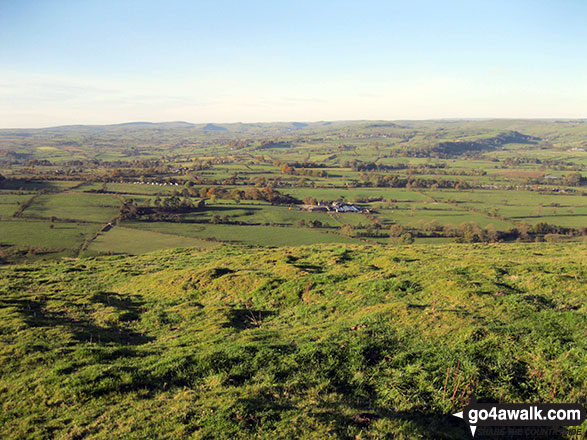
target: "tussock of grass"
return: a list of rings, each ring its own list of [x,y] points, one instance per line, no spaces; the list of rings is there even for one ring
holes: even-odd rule
[[[270,249],[225,246],[207,251],[187,249],[156,252],[135,257],[101,257],[1,269],[0,290],[0,434],[1,438],[244,438],[467,438],[463,424],[447,415],[461,409],[470,396],[507,402],[585,402],[586,252],[581,244],[495,245],[416,246],[391,248],[333,245]]]

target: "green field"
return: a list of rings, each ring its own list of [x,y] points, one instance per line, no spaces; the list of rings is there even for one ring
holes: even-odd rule
[[[2,237],[0,240],[0,245],[6,246],[29,247],[39,248],[43,251],[67,251],[66,254],[71,255],[75,255],[75,251],[82,245],[85,239],[98,232],[100,226],[95,224],[87,223],[61,222],[55,222],[52,229],[51,224],[48,220],[41,220],[2,218],[0,221],[0,227],[2,231]]]
[[[70,219],[104,223],[109,221],[118,215],[120,205],[120,201],[109,195],[66,192],[64,193],[42,195],[36,198],[30,206],[24,211],[25,215],[34,216],[39,216],[47,218],[53,216],[59,219]]]
[[[428,222],[435,221],[442,225],[447,225],[456,226],[464,222],[474,222],[483,227],[492,224],[497,228],[502,230],[512,227],[511,223],[497,219],[492,218],[473,212],[457,208],[445,203],[433,203],[401,205],[395,204],[396,208],[388,209],[384,208],[378,210],[378,217],[383,219],[387,223],[398,223],[407,226],[417,226],[421,222]]]
[[[87,254],[104,253],[124,253],[134,255],[161,249],[189,247],[195,247],[205,249],[217,246],[217,243],[184,236],[173,235],[156,232],[126,228],[120,226],[116,226],[106,232],[100,233],[87,249]]]
[[[584,227],[587,223],[587,197],[573,194],[545,194],[529,191],[506,191],[479,190],[472,192],[448,191],[425,193],[437,200],[457,202],[458,206],[465,208],[488,211],[495,210],[498,214],[513,222],[519,223],[524,222],[531,224],[545,222],[570,227]]]
[[[300,198],[307,196],[313,197],[319,200],[336,200],[343,196],[347,201],[352,201],[359,197],[381,197],[387,200],[391,199],[399,201],[422,201],[427,199],[417,192],[400,189],[391,188],[387,189],[377,188],[343,188],[334,189],[328,188],[300,188],[287,191],[291,195]]]
[[[0,203],[0,216],[12,216],[19,206],[15,203]]]
[[[261,246],[282,246],[321,243],[360,243],[359,240],[317,230],[293,227],[224,225],[202,224],[192,224],[145,222],[139,223],[135,222],[129,223],[124,226],[153,231],[159,231],[170,234],[175,234],[198,238],[211,238],[221,241]]]

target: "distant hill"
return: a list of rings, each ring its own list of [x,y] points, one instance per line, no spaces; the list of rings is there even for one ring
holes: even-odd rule
[[[170,122],[161,122],[157,123],[149,122],[131,122],[127,123],[115,124],[111,125],[111,127],[126,127],[124,126],[133,127],[142,127],[165,128],[191,128],[195,127],[195,124],[190,123],[182,121],[172,121]]]
[[[501,133],[496,136],[474,140],[461,140],[442,142],[438,143],[428,150],[431,152],[450,156],[454,156],[473,151],[493,150],[502,147],[507,144],[535,144],[541,139],[534,136],[526,135],[516,131],[510,131]]]
[[[209,147],[216,140],[227,141],[231,144],[242,142],[251,146],[270,140],[281,146],[288,144],[294,147],[310,143],[332,147],[338,142],[342,142],[341,149],[353,148],[351,140],[355,139],[362,143],[372,141],[379,148],[392,150],[381,154],[396,154],[400,150],[405,156],[446,158],[477,152],[490,151],[501,148],[507,144],[518,144],[548,146],[561,146],[568,150],[586,148],[587,125],[580,120],[559,121],[535,120],[463,120],[396,121],[367,120],[359,121],[275,122],[253,123],[192,123],[183,121],[157,122],[138,121],[109,125],[75,125],[35,129],[0,129],[0,149],[42,157],[59,155],[66,157],[70,155],[62,147],[75,147],[82,157],[108,157],[105,153],[113,153],[111,157],[150,156],[149,149],[179,153],[185,153],[187,148]],[[55,147],[52,153],[36,148]],[[139,147],[140,153],[129,151],[134,147]]]
[[[209,123],[202,127],[203,130],[214,131],[227,131],[227,128],[211,123]]]
[[[96,125],[70,125],[51,127],[37,130],[70,130],[87,129],[92,130],[126,128],[147,128],[145,129],[154,128],[166,129],[187,128],[191,128],[195,127],[195,124],[182,121],[158,122],[137,121],[135,122],[129,122],[116,124]]]

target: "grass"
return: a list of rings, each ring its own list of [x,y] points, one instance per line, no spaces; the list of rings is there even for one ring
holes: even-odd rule
[[[125,226],[141,229],[198,238],[216,239],[220,241],[260,246],[276,246],[299,245],[319,243],[360,243],[359,240],[341,236],[335,233],[328,233],[315,229],[291,227],[265,226],[259,226],[211,224],[170,223],[158,222],[125,222]]]
[[[269,249],[226,246],[206,251],[191,249],[161,251],[135,257],[114,256],[0,268],[0,437],[7,439],[76,438],[297,439],[415,438],[470,439],[467,426],[449,414],[461,410],[474,392],[478,399],[508,402],[578,402],[585,405],[587,303],[585,246],[577,244],[435,245],[384,248],[338,245]]]
[[[115,226],[106,232],[100,233],[87,249],[87,254],[98,253],[122,253],[134,255],[149,252],[156,250],[183,247],[195,247],[203,249],[211,248],[219,245],[216,243],[212,242],[190,237],[166,234],[158,232],[133,229],[119,226]]]
[[[306,196],[310,196],[320,200],[330,201],[339,199],[343,195],[347,201],[352,201],[359,197],[381,197],[387,200],[391,199],[399,201],[423,201],[427,198],[418,192],[395,188],[294,188],[284,192],[300,199]]]
[[[59,191],[67,189],[82,183],[79,181],[32,181],[16,179],[14,180],[3,181],[1,186],[3,190],[12,190],[31,191],[44,190]]]
[[[6,246],[45,248],[49,250],[68,250],[73,252],[82,244],[87,237],[90,237],[99,230],[99,226],[95,224],[67,222],[55,222],[52,229],[51,224],[48,220],[42,220],[3,218],[0,221],[0,227],[2,231],[2,236],[0,239],[0,244]]]
[[[496,209],[500,215],[515,222],[526,222],[530,224],[546,222],[563,226],[579,228],[585,225],[585,216],[587,216],[587,200],[584,196],[564,194],[547,194],[530,191],[507,191],[493,190],[457,191],[446,190],[442,191],[428,191],[427,194],[437,200],[458,202],[458,206],[480,210]]]
[[[0,204],[16,204],[24,202],[32,197],[33,194],[29,193],[28,194],[16,193],[16,194],[10,191],[0,191]]]
[[[18,206],[17,204],[0,203],[0,216],[4,216],[8,217],[13,215],[16,210],[17,212]]]
[[[142,194],[148,195],[165,194],[169,194],[178,187],[169,185],[164,186],[143,184],[117,183],[108,183],[107,187],[109,191],[121,193]]]
[[[25,215],[34,216],[39,216],[47,218],[54,216],[60,219],[70,219],[104,223],[115,217],[119,211],[120,201],[111,195],[80,193],[71,193],[64,193],[41,195],[35,199],[31,205],[24,212]]]
[[[468,211],[462,208],[457,208],[445,203],[424,203],[420,204],[406,204],[408,205],[396,204],[393,209],[383,208],[379,210],[377,216],[385,221],[385,223],[398,223],[407,226],[416,227],[422,222],[430,222],[435,220],[442,225],[448,225],[457,226],[464,222],[474,222],[483,227],[492,224],[499,230],[506,230],[514,226],[510,223],[499,219],[492,218],[473,212]]]
[[[15,194],[9,191],[0,191],[0,216],[13,216],[14,212],[18,210],[20,204],[30,199],[34,194]]]

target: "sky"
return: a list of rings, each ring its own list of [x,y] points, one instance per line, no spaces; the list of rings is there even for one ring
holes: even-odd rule
[[[402,1],[344,0],[285,1],[235,0],[102,0],[66,1],[0,0],[0,128],[41,127],[72,124],[105,124],[135,121],[242,122],[467,118],[587,118],[587,0],[406,0]]]

